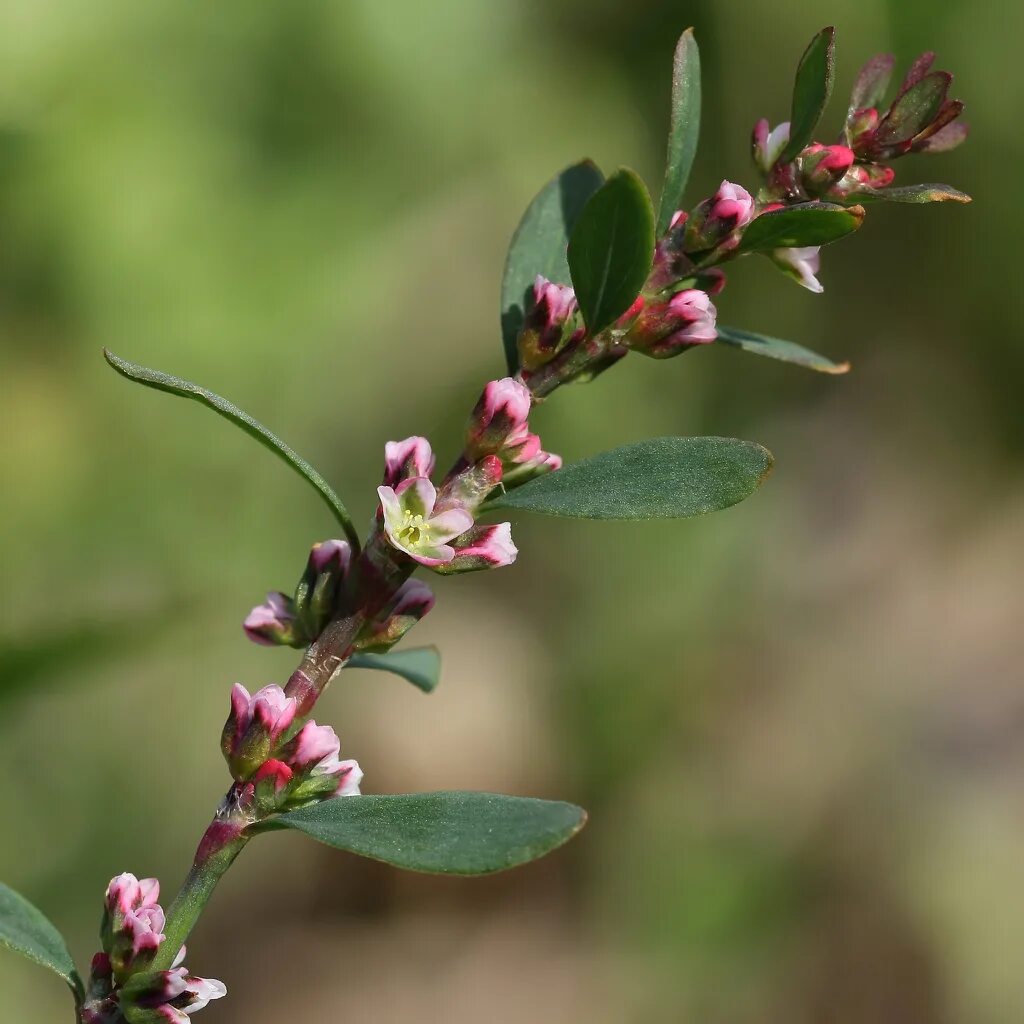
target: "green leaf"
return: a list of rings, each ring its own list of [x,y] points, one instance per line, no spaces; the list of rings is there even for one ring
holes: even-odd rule
[[[699,50],[692,28],[688,28],[679,39],[674,55],[671,116],[665,177],[658,214],[657,233],[661,236],[668,228],[673,214],[680,208],[698,145],[701,105],[701,86]]]
[[[439,874],[480,875],[511,868],[534,860],[562,845],[580,830],[587,819],[583,809],[567,803],[475,792],[439,792],[423,794],[345,797],[326,801],[268,820],[262,829],[295,829],[333,847],[410,870]]]
[[[835,27],[826,27],[814,37],[800,60],[795,79],[791,115],[790,139],[780,158],[781,163],[791,161],[808,145],[812,142],[816,128],[832,91],[834,79],[834,55]]]
[[[346,667],[371,669],[391,672],[405,679],[426,693],[432,692],[438,684],[440,676],[440,654],[436,647],[431,646],[383,653],[357,653],[350,658]]]
[[[889,112],[876,129],[874,143],[881,146],[898,145],[909,141],[933,121],[945,102],[952,78],[948,72],[933,72],[919,80],[896,100]]]
[[[355,550],[359,550],[359,539],[349,513],[335,492],[318,472],[306,461],[255,419],[217,394],[189,381],[124,360],[105,348],[104,355],[108,363],[121,375],[133,381],[154,389],[197,401],[233,423],[279,457],[315,489],[330,509]]]
[[[652,267],[654,247],[654,217],[650,199],[643,183],[632,170],[620,169],[588,201],[571,236],[568,247],[568,261],[578,302],[589,334],[597,334],[628,309],[640,292]]]
[[[851,365],[847,362],[837,363],[812,351],[792,342],[744,330],[717,325],[718,341],[763,356],[798,365],[820,372],[831,374],[842,374],[847,372]]]
[[[537,478],[488,502],[484,509],[523,509],[550,515],[592,519],[617,519],[622,520],[690,517],[729,507],[753,493],[768,474],[773,462],[771,454],[759,444],[734,439],[713,437],[667,437],[651,439],[614,449]]]
[[[811,202],[763,213],[752,221],[744,231],[737,252],[765,251],[780,248],[819,246],[835,241],[858,229],[862,223],[865,211],[859,206],[844,207],[827,203]]]
[[[961,203],[971,203],[970,196],[950,186],[939,183],[924,183],[912,185],[893,187],[875,190],[862,191],[857,194],[857,199],[865,201],[884,201],[908,204],[919,204],[950,201]]]
[[[538,274],[557,284],[568,285],[570,281],[567,253],[568,240],[586,202],[601,186],[604,180],[602,172],[592,161],[585,160],[567,168],[548,183],[532,201],[523,216],[512,238],[505,265],[501,294],[501,325],[505,352],[510,375],[518,369],[517,340],[531,299],[533,282]]]
[[[0,946],[11,950],[42,966],[50,968],[67,983],[79,1003],[83,997],[83,986],[65,942],[54,926],[37,908],[4,884],[0,882]]]

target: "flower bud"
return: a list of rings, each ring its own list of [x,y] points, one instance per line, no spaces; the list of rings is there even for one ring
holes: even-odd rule
[[[394,599],[382,614],[365,629],[356,646],[359,650],[371,652],[384,652],[391,648],[419,621],[432,609],[435,603],[435,596],[429,587],[420,580],[414,578],[406,581],[399,589]]]
[[[467,455],[470,461],[476,461],[485,455],[494,454],[500,455],[509,441],[521,443],[526,429],[532,401],[529,390],[522,384],[510,377],[488,382],[471,416],[467,431]]]
[[[460,537],[454,558],[450,562],[438,567],[436,571],[443,574],[453,574],[502,567],[512,564],[516,559],[518,551],[511,538],[510,523],[505,523],[487,526],[475,526]]]
[[[769,174],[781,155],[789,140],[790,134],[790,122],[783,122],[771,130],[768,119],[762,118],[755,124],[752,135],[752,151],[755,164],[763,174]]]
[[[294,603],[291,598],[280,592],[268,592],[265,602],[253,608],[243,623],[244,630],[249,639],[258,644],[268,646],[304,646],[308,641],[297,622]]]
[[[573,328],[578,307],[574,291],[570,286],[556,284],[538,275],[533,286],[533,307],[525,318],[518,340],[519,364],[528,371],[535,370],[549,361],[567,341],[583,336],[583,330]]]
[[[708,294],[701,289],[687,289],[674,295],[666,302],[646,308],[624,340],[630,348],[654,358],[666,358],[677,355],[695,345],[714,341],[717,337],[716,326],[717,311]]]
[[[511,468],[504,478],[503,482],[508,489],[519,486],[536,477],[562,468],[563,462],[562,458],[556,454],[541,450],[531,459]]]
[[[816,143],[804,149],[797,158],[799,172],[804,190],[812,196],[822,195],[844,176],[853,164],[855,158],[853,150],[843,145],[835,145],[827,146]]]
[[[399,442],[387,442],[385,446],[385,472],[383,482],[385,486],[396,487],[402,480],[412,477],[429,477],[433,471],[435,460],[429,441],[425,437],[413,436]]]
[[[294,775],[282,790],[283,802],[278,805],[293,805],[311,800],[337,796],[359,795],[359,787],[363,774],[356,760],[339,760],[340,742],[332,727],[319,725],[310,720],[282,750],[281,758]]]
[[[185,967],[178,967],[169,971],[140,974],[131,978],[121,990],[120,1003],[126,1024],[188,1024],[191,1015],[204,1008],[212,1000],[224,997],[228,991],[220,981],[192,976]]]
[[[715,195],[701,203],[691,214],[686,227],[686,248],[688,252],[701,252],[718,247],[733,248],[739,240],[731,237],[734,232],[747,225],[754,216],[755,200],[743,187],[724,179]]]
[[[826,194],[826,198],[835,199],[845,199],[858,193],[887,187],[895,180],[895,172],[893,168],[884,165],[871,163],[856,163],[848,171]]]
[[[770,253],[771,260],[784,272],[810,291],[817,293],[823,292],[823,287],[816,277],[820,267],[820,246],[776,249]]]
[[[849,141],[850,146],[856,150],[862,145],[867,135],[875,130],[879,121],[879,112],[873,107],[857,110],[850,114],[847,120],[846,131],[846,136]]]
[[[120,983],[133,972],[145,969],[152,960],[164,938],[163,931],[165,922],[163,910],[158,904],[159,884],[156,879],[139,880],[129,872],[114,877],[107,889],[101,934],[104,950],[107,955],[107,963],[96,965],[104,969],[108,967],[114,979]]]
[[[234,778],[238,781],[245,781],[255,773],[272,752],[278,740],[291,724],[298,708],[294,699],[286,696],[281,686],[269,685],[251,695],[243,685],[236,683],[231,692],[231,710],[222,734],[222,750]]]
[[[304,630],[304,638],[308,641],[315,639],[336,614],[343,591],[343,585],[351,565],[351,547],[345,540],[332,539],[313,545],[304,572],[296,589],[295,610]]]

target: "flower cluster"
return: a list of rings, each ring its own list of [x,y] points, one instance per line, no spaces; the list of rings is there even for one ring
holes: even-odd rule
[[[500,485],[515,486],[536,475],[558,469],[562,459],[542,449],[539,436],[530,432],[528,421],[533,399],[529,390],[522,382],[510,377],[488,382],[469,419],[463,455],[437,489],[430,477],[435,461],[428,440],[419,436],[386,445],[384,482],[378,489],[383,534],[391,548],[415,562],[443,575],[506,566],[515,561],[518,552],[512,541],[510,523],[486,525],[476,523],[476,514],[487,497]],[[556,319],[575,316],[575,300],[567,298],[565,291],[540,279],[535,287],[545,311],[542,325],[535,312],[529,328],[536,340],[535,353],[558,347],[543,340],[561,333],[567,324]]]
[[[169,971],[154,971],[150,969],[158,950],[164,941],[165,914],[159,904],[159,884],[156,879],[137,879],[134,875],[126,873],[113,878],[107,889],[101,935],[103,950],[94,957],[87,995],[82,1011],[82,1021],[87,1024],[186,1024],[191,1015],[227,993],[222,982],[191,975],[182,964],[186,950],[181,949]]]
[[[332,727],[307,722],[292,736],[298,703],[277,685],[269,685],[252,694],[241,684],[234,684],[231,695],[231,709],[222,734],[222,750],[234,780],[245,787],[246,795],[260,799],[262,810],[277,810],[335,796],[358,795],[362,772],[356,760],[339,760],[340,742]]]

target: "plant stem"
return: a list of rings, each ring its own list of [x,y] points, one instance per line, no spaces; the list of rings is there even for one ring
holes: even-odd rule
[[[150,969],[156,971],[169,970],[192,930],[221,878],[247,843],[249,837],[243,833],[248,822],[230,818],[224,821],[218,817],[210,826],[200,843],[193,866],[181,889],[167,913],[164,931],[165,936]]]

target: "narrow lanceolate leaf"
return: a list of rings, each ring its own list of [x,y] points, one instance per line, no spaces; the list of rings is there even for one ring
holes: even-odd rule
[[[691,27],[682,34],[675,51],[673,70],[672,105],[665,178],[660,203],[657,224],[657,232],[659,236],[667,230],[673,214],[680,209],[697,148],[700,128],[701,96],[700,62],[698,46]]]
[[[908,204],[919,204],[951,201],[961,203],[971,203],[971,197],[967,194],[947,185],[939,183],[926,183],[893,187],[859,192],[857,198],[864,201],[884,201]]]
[[[388,671],[405,679],[426,693],[432,692],[438,684],[440,676],[440,655],[436,647],[431,646],[383,653],[357,653],[348,660],[347,667]]]
[[[586,202],[600,187],[604,180],[602,172],[592,161],[585,160],[566,169],[549,182],[533,200],[524,214],[513,236],[506,260],[501,293],[501,323],[504,346],[509,372],[514,374],[518,367],[517,339],[523,324],[535,278],[540,275],[555,283],[568,285],[570,281],[567,253],[568,240]]]
[[[858,229],[863,221],[865,211],[859,206],[842,207],[834,204],[811,202],[762,214],[754,219],[744,231],[737,252],[766,251],[781,248],[820,246],[837,240]]]
[[[330,800],[270,819],[262,828],[299,830],[330,846],[410,870],[440,874],[469,875],[488,874],[533,861],[562,845],[582,828],[587,818],[582,808],[566,803],[474,792],[441,792],[424,794],[346,797]]]
[[[849,362],[837,363],[795,343],[739,329],[717,325],[718,341],[766,357],[798,365],[820,372],[831,374],[844,374],[851,368]]]
[[[588,201],[571,236],[568,248],[568,260],[573,285],[588,332],[592,336],[607,327],[633,304],[650,273],[654,249],[654,217],[651,202],[643,182],[630,170],[621,168]]]
[[[892,54],[880,54],[869,59],[867,63],[861,68],[852,91],[848,114],[852,114],[864,108],[878,107],[887,92],[896,60]]]
[[[624,520],[691,517],[735,505],[755,491],[769,473],[773,462],[771,454],[759,444],[734,439],[713,437],[656,438],[614,449],[539,477],[488,502],[485,509],[520,509],[564,517]]]
[[[813,141],[814,133],[832,91],[834,79],[834,49],[835,27],[827,27],[814,37],[802,57],[797,70],[792,102],[790,139],[780,158],[782,162],[791,161],[802,150]]]
[[[326,481],[311,465],[265,427],[248,414],[217,394],[189,381],[124,360],[108,350],[104,349],[105,359],[117,372],[128,379],[154,389],[197,401],[233,423],[279,457],[314,488],[331,511],[355,549],[359,550],[359,539],[350,515],[338,496]]]
[[[878,145],[898,145],[909,141],[934,120],[945,102],[952,78],[948,72],[934,72],[923,77],[897,99],[876,130],[875,141]]]
[[[42,966],[49,968],[65,981],[74,994],[76,1001],[80,1002],[83,996],[82,983],[63,938],[53,925],[37,908],[4,884],[0,883],[0,946],[11,950]]]

